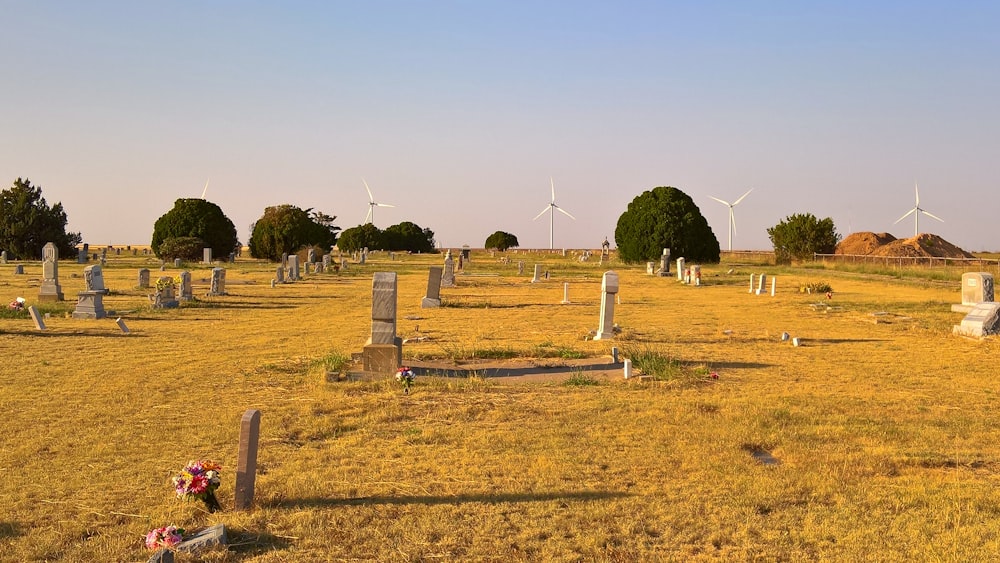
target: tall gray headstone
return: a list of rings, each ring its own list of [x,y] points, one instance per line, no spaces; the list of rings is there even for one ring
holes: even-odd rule
[[[102,265],[93,265],[84,267],[85,292],[96,292],[106,295],[110,292],[105,286],[104,282]]]
[[[35,306],[31,304],[28,308],[29,313],[37,330],[42,331],[46,330],[45,324],[41,314]]]
[[[518,264],[518,275],[523,275],[524,273],[524,261],[519,259]]]
[[[761,295],[765,293],[766,289],[765,290],[766,280],[766,274],[761,273],[758,277],[757,282],[757,286],[755,292],[757,295]]]
[[[85,247],[78,249],[77,260],[77,264],[83,264],[87,263],[88,259],[88,251]]]
[[[455,263],[449,252],[444,261],[444,267],[441,279],[441,287],[455,287]]]
[[[175,268],[179,268],[182,267],[182,259],[180,258],[175,258],[173,263]]]
[[[8,254],[6,250],[2,250],[4,251],[0,251],[0,264],[7,264],[8,262]]]
[[[42,248],[42,263],[43,277],[39,292],[39,301],[62,301],[64,298],[63,293],[58,281],[58,249],[54,243],[50,242]]]
[[[402,363],[402,345],[396,334],[397,292],[397,274],[393,272],[378,272],[373,275],[372,296],[372,325],[370,343],[363,348],[363,363],[365,371],[381,373],[394,373]]]
[[[676,260],[677,275],[679,281],[684,281],[685,260],[682,256]]]
[[[660,263],[660,269],[659,276],[664,277],[671,275],[670,268],[670,248],[664,248]]]
[[[619,282],[617,273],[613,271],[608,271],[604,273],[602,280],[602,291],[600,311],[600,325],[594,340],[600,340],[609,339],[614,337],[614,316],[615,296],[618,292],[619,288]]]
[[[314,248],[309,248],[307,252],[307,257],[306,262],[308,263],[312,263],[316,262],[316,253]]]
[[[540,277],[541,275],[541,265],[539,264],[535,264],[534,267],[534,273],[533,278],[530,283],[537,283],[541,281]]]
[[[570,304],[569,295],[568,296],[569,288],[569,283],[567,282],[565,283],[564,284],[564,297],[562,301],[561,300],[561,304]]]
[[[209,248],[203,248],[203,262],[206,264],[212,264],[212,248],[208,247]]]
[[[274,282],[278,283],[285,283],[285,275],[284,268],[280,265],[276,267],[275,274],[276,274]]]
[[[208,294],[210,296],[222,296],[226,295],[225,286],[226,276],[226,272],[225,268],[215,267],[212,271],[210,290]]]
[[[421,308],[431,308],[440,307],[441,303],[440,294],[440,290],[442,283],[442,278],[443,268],[435,266],[429,268],[428,282],[425,296],[421,302]]]
[[[322,258],[323,270],[324,272],[329,271],[332,265],[332,258],[330,254],[324,254]]]
[[[298,256],[294,254],[288,256],[288,277],[289,281],[297,281],[301,280],[299,263]]]
[[[235,478],[235,510],[246,510],[251,507],[254,497],[261,414],[259,410],[251,409],[245,412],[241,420],[240,437],[237,470]]]
[[[138,270],[138,287],[142,289],[149,288],[150,284],[150,270],[147,268],[142,268]]]
[[[180,283],[178,296],[180,300],[189,301],[193,299],[193,293],[192,276],[190,272],[185,270],[179,274]]]

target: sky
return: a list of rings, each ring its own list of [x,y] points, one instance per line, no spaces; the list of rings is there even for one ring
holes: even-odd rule
[[[555,216],[555,248],[598,248],[634,197],[657,186],[676,186],[694,199],[725,250],[728,246],[728,208],[709,197],[731,201],[754,189],[736,208],[733,249],[771,249],[766,230],[793,213],[832,217],[838,232],[887,231],[901,238],[914,235],[912,217],[893,223],[914,206],[916,184],[922,208],[944,220],[920,219],[920,232],[932,232],[969,251],[1000,250],[997,222],[1000,174],[1000,2],[590,1],[447,0],[435,1],[35,1],[0,0],[4,31],[0,37],[0,187],[7,188],[19,177],[31,179],[49,203],[63,202],[71,229],[92,244],[149,244],[154,222],[180,198],[201,196],[221,206],[246,244],[252,223],[271,205],[290,204],[335,215],[341,229],[361,225],[368,211],[367,181],[377,201],[396,206],[375,209],[377,227],[408,221],[433,230],[441,247],[480,246],[497,229],[515,234],[523,248],[549,247],[549,218],[532,219],[549,204],[554,183],[556,203],[575,217]]]

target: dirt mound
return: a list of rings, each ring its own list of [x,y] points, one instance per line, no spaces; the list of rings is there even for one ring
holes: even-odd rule
[[[894,257],[928,257],[951,258],[974,258],[973,255],[950,243],[937,235],[924,233],[912,238],[898,239],[888,233],[861,232],[852,234],[843,240],[836,248],[836,254],[863,255]]]
[[[894,236],[888,233],[858,232],[850,235],[841,241],[837,246],[835,252],[837,254],[860,255],[867,255],[872,253],[878,248],[888,244],[897,240]]]

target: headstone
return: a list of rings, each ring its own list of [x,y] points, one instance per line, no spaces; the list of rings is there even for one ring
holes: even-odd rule
[[[312,263],[308,262],[304,262],[304,274],[308,276],[311,272],[311,269]]]
[[[281,260],[281,264],[284,268],[288,266],[288,260],[289,254],[287,253],[283,253],[282,256]]]
[[[235,478],[235,510],[248,510],[252,505],[254,496],[261,413],[255,409],[250,409],[245,412],[241,420],[237,470]]]
[[[223,524],[217,524],[201,531],[186,539],[175,546],[175,551],[188,552],[195,552],[218,546],[224,546],[228,544],[227,532]]]
[[[682,256],[676,260],[677,273],[678,277],[678,281],[684,281],[685,260]]]
[[[994,302],[994,282],[992,274],[985,272],[967,272],[962,275],[962,305],[974,305],[979,303],[990,302]]]
[[[606,236],[602,244],[602,251],[601,262],[603,263],[604,259],[609,257],[610,242],[608,240]]]
[[[464,244],[461,250],[461,257],[462,257],[464,261],[471,261],[471,250],[469,246]]]
[[[24,270],[23,265],[19,264],[14,265],[13,274],[16,275],[22,275],[24,274]]]
[[[756,294],[759,295],[763,294],[765,291],[766,278],[766,274],[760,274],[758,277],[757,287],[755,291]]]
[[[213,296],[222,296],[226,295],[225,286],[225,282],[226,272],[225,268],[217,267],[212,270],[211,284],[209,293],[206,295]]]
[[[316,262],[316,253],[314,248],[309,248],[307,252],[307,258],[306,262],[308,263],[312,263]]]
[[[619,348],[617,347],[612,347],[612,355],[613,363],[615,364],[619,363]]]
[[[659,276],[663,277],[667,276],[671,274],[670,269],[670,248],[664,248],[663,253],[661,257],[660,272]]]
[[[138,272],[138,287],[142,289],[149,288],[150,284],[150,270],[147,268],[141,268]]]
[[[771,281],[771,291],[770,293],[771,297],[774,297],[776,292],[776,276],[772,276]]]
[[[567,282],[565,283],[564,284],[564,297],[562,301],[561,300],[561,304],[570,304],[569,297],[568,299],[569,283]]]
[[[275,283],[285,283],[285,273],[284,268],[280,265],[276,267],[275,274]]]
[[[97,264],[84,267],[85,292],[96,292],[105,295],[109,294],[109,290],[105,287],[103,275],[102,266]]]
[[[442,276],[443,268],[435,266],[429,268],[428,282],[425,296],[421,302],[421,308],[431,308],[440,307],[441,303],[440,296],[440,290],[442,283]]]
[[[462,254],[460,253],[458,257],[458,271],[463,272],[464,272],[464,260]]]
[[[235,263],[236,257],[237,256],[236,252],[231,252],[228,256],[228,263]]]
[[[619,289],[619,284],[618,275],[613,271],[608,271],[604,273],[602,280],[602,291],[600,311],[600,325],[594,340],[600,340],[609,339],[614,337],[614,314],[615,294],[617,294]]]
[[[180,283],[178,296],[180,300],[188,301],[193,300],[193,293],[192,276],[190,272],[185,270],[179,274]]]
[[[561,252],[562,252],[562,257],[565,257],[566,255],[566,250],[564,247]]]
[[[28,307],[29,313],[34,323],[36,329],[40,331],[47,330],[43,320],[42,316],[38,310],[34,305]]]
[[[129,334],[130,332],[124,320],[120,317],[119,316],[116,320],[116,324],[117,324],[124,334]]]
[[[444,260],[444,267],[441,280],[441,287],[455,287],[455,263],[449,251]]]
[[[953,334],[961,336],[980,338],[990,335],[997,334],[1000,329],[1000,303],[994,302],[983,302],[974,305],[972,309],[963,319],[960,325],[953,326]]]
[[[541,276],[541,264],[534,264],[534,274],[531,283],[539,283],[541,280],[540,276]]]
[[[104,291],[84,291],[78,293],[78,301],[75,309],[72,315],[73,318],[92,319],[100,319],[106,317],[106,313],[103,304]],[[100,267],[95,265],[89,267]]]
[[[175,308],[180,306],[175,294],[176,290],[173,278],[169,276],[161,276],[156,283],[156,291],[153,296],[153,308]]]
[[[755,274],[751,273],[750,276],[749,290],[748,293],[753,294],[755,289]]]
[[[518,275],[523,275],[524,273],[524,261],[519,259],[518,264]]]
[[[323,271],[329,271],[332,266],[332,257],[329,253],[322,256]]]
[[[693,265],[690,269],[691,280],[689,281],[696,286],[700,286],[701,278],[701,265]]]
[[[630,379],[632,376],[632,360],[626,358],[623,363],[623,367],[624,379]]]
[[[212,248],[208,247],[209,248],[203,248],[203,263],[208,264],[212,264]]]
[[[288,281],[298,281],[301,279],[300,272],[298,256],[294,254],[288,256]]]
[[[88,259],[88,250],[85,244],[83,248],[78,249],[77,262],[79,264],[83,264],[87,263]]]
[[[370,342],[363,348],[363,369],[370,372],[385,373],[394,373],[402,363],[402,342],[396,335],[397,287],[397,274],[393,272],[378,272],[373,275],[372,296],[372,326]]]
[[[8,262],[8,254],[6,250],[3,250],[0,254],[0,264],[7,264]]]
[[[646,265],[646,271],[647,275],[654,275],[655,271],[655,263],[653,262],[647,262]]]
[[[182,259],[178,258],[175,258],[173,263],[175,268],[179,268],[182,267]]]
[[[345,257],[341,257],[340,262],[340,267],[341,271],[346,271],[347,269],[347,262]]]
[[[62,301],[64,298],[63,293],[58,281],[58,249],[54,243],[50,242],[42,248],[42,263],[43,277],[39,292],[39,301]]]
[[[358,260],[359,264],[365,264],[367,259],[368,250],[367,247],[363,249],[362,250]]]
[[[389,254],[390,258],[390,261],[395,261],[395,254],[394,252],[390,252]]]

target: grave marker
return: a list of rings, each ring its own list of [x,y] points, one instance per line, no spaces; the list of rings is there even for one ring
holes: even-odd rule
[[[37,308],[33,305],[28,307],[29,313],[34,323],[36,329],[40,331],[47,330],[41,315]]]
[[[39,291],[39,301],[62,301],[64,298],[62,290],[58,280],[58,249],[54,243],[50,242],[42,248],[42,261],[43,279]]]
[[[149,288],[150,284],[150,270],[147,268],[142,268],[138,270],[138,288],[143,289]]]
[[[222,296],[227,295],[225,288],[225,284],[226,272],[225,268],[217,267],[212,270],[211,284],[209,293],[206,295],[213,296]]]
[[[429,268],[428,280],[425,297],[421,301],[421,308],[433,308],[440,307],[441,303],[440,294],[440,290],[442,283],[442,268],[435,266]]]
[[[294,254],[288,256],[287,260],[288,262],[288,281],[300,281],[300,270],[298,256]]]
[[[564,286],[564,297],[562,301],[561,300],[561,304],[570,304],[569,297],[568,299],[569,283],[565,281]]]
[[[238,454],[238,463],[235,481],[235,510],[246,510],[251,507],[254,497],[261,414],[259,410],[251,409],[245,412],[241,420],[239,449]]]
[[[102,267],[101,265],[91,265],[84,268],[85,292],[93,292],[105,295],[109,294],[109,290],[105,288]]]
[[[8,262],[8,254],[6,250],[3,250],[0,254],[0,264],[7,264]]]
[[[182,260],[179,258],[175,258],[173,263],[175,268],[179,268],[182,267]]]
[[[100,319],[106,317],[106,312],[103,306],[103,299],[104,293],[101,291],[84,291],[78,293],[78,301],[75,309],[72,315],[73,318],[94,319]],[[96,265],[92,267],[100,267]]]
[[[518,264],[518,275],[523,275],[524,273],[524,261],[519,259]]]
[[[963,319],[960,325],[953,326],[953,334],[961,336],[980,338],[988,335],[997,334],[1000,329],[1000,303],[992,302],[984,302],[974,305],[972,309]]]
[[[765,290],[764,288],[766,283],[766,274],[759,274],[757,287],[755,293],[759,295],[763,294]]]
[[[212,264],[212,248],[203,248],[203,263],[208,264]]]
[[[23,275],[24,273],[23,265],[19,264],[18,264],[14,266],[13,273],[15,275]]]
[[[441,280],[441,287],[455,287],[455,264],[449,249],[444,261],[444,268]]]
[[[962,305],[974,305],[979,303],[990,302],[994,302],[994,282],[992,274],[985,272],[968,272],[962,274]]]
[[[116,318],[116,323],[122,331],[123,333],[127,334],[131,333],[127,326],[124,320],[120,317]]]
[[[540,279],[541,273],[541,265],[539,264],[535,264],[534,267],[534,273],[533,278],[530,283],[538,283],[542,280]]]
[[[608,271],[604,273],[602,280],[602,292],[600,312],[600,325],[594,340],[600,340],[609,339],[614,337],[614,307],[615,301],[614,296],[618,293],[619,287],[618,275],[613,271]]]
[[[677,271],[678,281],[684,281],[685,264],[685,260],[682,256],[676,260],[676,265]]]
[[[186,301],[189,301],[193,299],[193,290],[191,272],[184,270],[179,275],[180,282],[179,293],[179,299]]]
[[[664,248],[661,258],[660,271],[659,276],[664,277],[671,275],[670,268],[670,248]]]
[[[402,363],[402,342],[396,335],[397,289],[397,274],[393,272],[376,272],[373,277],[372,290],[372,326],[370,343],[363,348],[363,369],[370,372],[385,373],[394,373]]]
[[[175,287],[173,278],[169,276],[163,276],[158,279],[156,286],[156,291],[153,296],[153,308],[175,308],[180,305],[175,296]]]

